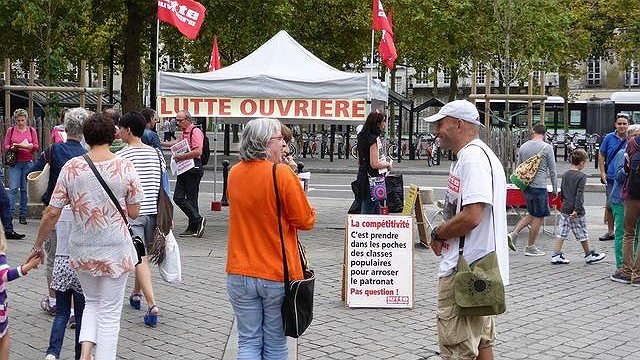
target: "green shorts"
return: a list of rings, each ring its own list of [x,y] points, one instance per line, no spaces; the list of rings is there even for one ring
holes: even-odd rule
[[[495,327],[495,316],[464,316],[458,314],[458,308],[454,301],[454,291],[453,287],[454,279],[454,275],[450,275],[439,279],[439,285],[437,311],[437,321],[438,337],[441,355],[442,359],[474,359],[478,356],[480,348],[493,347],[496,338]]]

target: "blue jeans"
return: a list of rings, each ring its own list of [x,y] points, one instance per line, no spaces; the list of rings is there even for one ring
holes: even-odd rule
[[[80,359],[81,347],[79,340],[83,312],[85,304],[85,299],[83,294],[70,289],[64,292],[56,291],[56,314],[52,326],[48,348],[46,354],[53,354],[59,359],[63,342],[67,324],[70,314],[71,303],[72,297],[74,302],[74,313],[76,321],[75,336],[75,360]]]
[[[19,217],[27,217],[27,181],[26,177],[33,165],[31,161],[20,161],[14,166],[9,167],[9,185],[10,189],[9,196],[9,208],[10,214],[13,214],[15,210],[15,205],[18,188],[20,189],[20,206]]]
[[[288,354],[287,341],[284,333],[281,312],[281,308],[284,295],[284,286],[282,282],[276,282],[254,277],[227,274],[227,293],[235,314],[238,330],[238,360],[256,360],[260,359],[271,360],[286,360]]]
[[[10,201],[7,193],[4,187],[4,183],[0,183],[0,219],[4,227],[4,232],[10,232],[14,230],[12,223],[12,216],[10,210]],[[2,165],[0,163],[0,168]]]

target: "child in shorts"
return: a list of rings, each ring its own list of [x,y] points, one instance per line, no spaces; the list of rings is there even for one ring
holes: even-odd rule
[[[586,164],[587,154],[585,150],[581,149],[575,149],[571,155],[571,168],[562,176],[561,191],[561,195],[562,204],[558,226],[559,232],[555,241],[553,254],[551,258],[551,264],[568,264],[569,262],[562,251],[562,247],[565,240],[568,239],[570,229],[575,237],[581,244],[585,254],[584,257],[586,264],[592,264],[602,261],[607,255],[603,253],[598,253],[590,249],[587,230],[584,203],[584,191],[587,177],[583,170]]]
[[[8,322],[8,308],[6,287],[8,282],[27,275],[29,270],[36,268],[40,265],[40,256],[33,256],[26,261],[21,266],[15,267],[10,267],[7,263],[7,258],[5,252],[7,247],[4,233],[2,230],[0,233],[0,360],[9,359],[9,345]]]

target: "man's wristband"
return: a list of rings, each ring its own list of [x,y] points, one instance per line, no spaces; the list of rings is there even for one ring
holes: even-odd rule
[[[445,238],[441,238],[439,235],[438,227],[436,227],[432,229],[431,234],[431,238],[434,240],[444,241],[446,240]]]

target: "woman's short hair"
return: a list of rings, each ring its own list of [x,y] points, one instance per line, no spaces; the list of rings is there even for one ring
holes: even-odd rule
[[[18,116],[23,116],[28,120],[29,117],[28,114],[27,110],[19,108],[20,109],[16,109],[13,114],[13,119],[16,120]]]
[[[627,136],[632,133],[640,131],[640,124],[633,124],[628,126],[626,134]]]
[[[140,113],[136,111],[131,111],[121,116],[119,121],[121,128],[128,128],[134,136],[138,137],[142,137],[144,130],[146,126],[146,121],[144,116]]]
[[[281,124],[279,120],[270,118],[258,118],[248,122],[243,131],[241,139],[239,152],[241,160],[245,161],[263,159],[267,159],[267,145],[274,133],[281,131]]]
[[[282,124],[281,127],[281,132],[283,136],[283,139],[288,145],[291,141],[293,136],[292,131],[287,125]]]
[[[110,144],[114,141],[116,133],[116,128],[111,117],[110,116],[106,116],[102,113],[95,113],[86,119],[83,124],[83,133],[85,140],[89,146],[92,146],[106,144]]]
[[[89,118],[89,113],[86,109],[78,107],[67,110],[64,115],[64,121],[65,131],[68,136],[81,137],[83,133],[82,125],[85,119]]]

